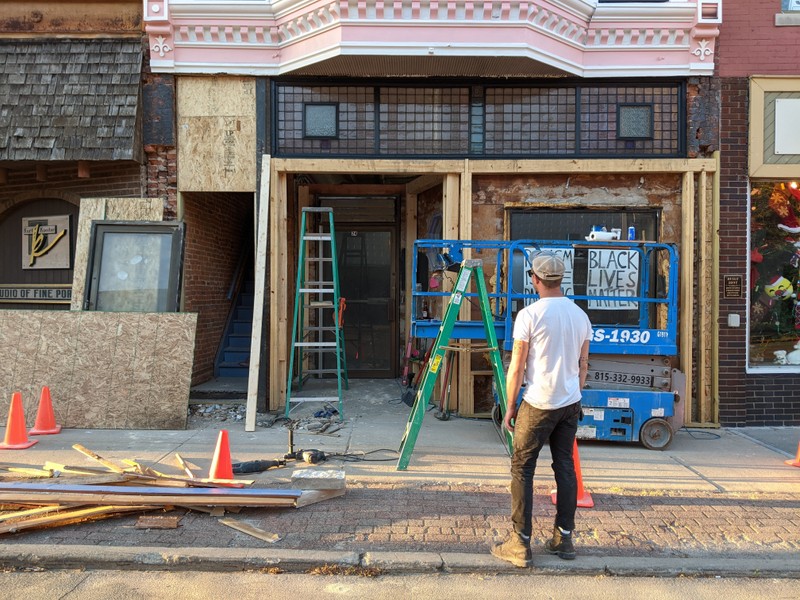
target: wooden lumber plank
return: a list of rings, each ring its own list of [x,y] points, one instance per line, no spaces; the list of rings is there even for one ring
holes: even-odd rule
[[[82,444],[75,444],[71,447],[85,456],[107,468],[107,469],[117,473],[124,473],[125,471],[123,468],[107,460],[81,445]]]
[[[154,482],[159,481],[170,481],[178,483],[184,486],[211,487],[243,487],[254,484],[254,480],[236,479],[206,478],[189,477],[182,475],[169,475],[156,470],[151,467],[146,466],[129,459],[124,459],[122,462],[129,464],[135,468],[137,472]]]
[[[695,194],[694,177],[693,173],[687,171],[683,176],[681,197],[682,203],[681,215],[682,219],[681,244],[680,251],[681,256],[680,273],[680,300],[679,311],[681,315],[680,326],[680,367],[686,378],[686,397],[684,401],[686,424],[694,420],[695,408],[695,403],[692,391],[693,346],[694,306],[693,300],[694,288],[694,244],[695,234],[694,223],[695,213],[694,209],[695,205],[694,198]]]
[[[268,260],[268,244],[271,237],[269,207],[271,200],[272,177],[271,156],[265,153],[262,157],[259,194],[255,203],[258,214],[253,216],[257,226],[255,234],[255,283],[250,358],[247,391],[245,422],[245,431],[255,431],[259,389],[259,378],[262,367],[262,353],[264,334],[266,275]]]
[[[100,505],[136,505],[157,506],[173,505],[232,506],[280,507],[295,507],[295,497],[276,497],[272,496],[254,497],[228,497],[220,495],[212,497],[202,495],[198,496],[135,494],[72,492],[32,492],[20,491],[11,493],[4,491],[0,493],[0,502],[35,505],[40,504],[66,503]],[[177,488],[173,491],[199,491],[192,488]]]
[[[176,515],[140,515],[134,527],[137,529],[177,529],[180,521],[181,517]]]
[[[156,496],[165,494],[162,490],[146,486],[134,486],[118,487],[114,486],[58,485],[50,483],[32,483],[15,482],[11,483],[0,483],[0,493],[12,493],[16,491],[35,492],[44,492],[111,493],[137,495],[146,495],[150,494]],[[205,496],[207,501],[219,497],[257,497],[296,498],[301,495],[300,490],[263,488],[200,488],[196,489],[184,488],[169,491],[169,495],[178,496]]]
[[[11,533],[42,526],[49,525],[65,525],[90,518],[94,518],[100,516],[109,516],[113,514],[143,510],[148,510],[152,507],[144,506],[130,505],[124,506],[109,505],[105,506],[98,506],[90,508],[81,508],[24,520],[0,525],[0,533]]]
[[[44,470],[56,471],[62,473],[82,474],[86,475],[99,474],[107,474],[109,469],[102,469],[90,467],[75,466],[65,465],[48,461],[46,461],[43,466]]]
[[[25,475],[31,478],[53,478],[53,472],[46,470],[33,468],[21,467],[8,467],[7,472],[21,475]]]
[[[35,508],[11,512],[0,515],[0,522],[3,522],[16,519],[25,518],[64,509],[64,506],[59,504],[55,504],[53,505],[43,506]]]
[[[183,470],[190,479],[195,479],[196,477],[194,473],[179,453],[175,452],[175,457],[178,464]]]
[[[470,160],[471,171],[475,174],[552,173],[677,173],[706,171],[710,173],[715,171],[717,165],[713,159],[697,158],[676,158],[672,159],[508,159]],[[431,173],[447,174],[460,172],[464,161],[457,159],[428,160],[372,159],[273,158],[274,169],[279,172],[320,173],[355,173],[371,174],[383,172],[416,175]]]
[[[123,474],[108,473],[101,475],[79,475],[61,476],[53,478],[49,482],[56,485],[70,485],[74,484],[89,485],[108,485],[118,483],[124,483],[136,481],[138,475],[132,474]]]
[[[179,483],[182,486],[209,487],[230,487],[239,488],[254,484],[255,480],[208,478],[191,478],[181,475],[168,475],[129,459],[123,459],[123,462],[132,466],[145,477],[152,479],[154,483],[158,481]]]
[[[241,532],[270,543],[275,543],[282,539],[282,537],[276,534],[267,532],[261,529],[244,522],[228,518],[219,519],[220,523]]]

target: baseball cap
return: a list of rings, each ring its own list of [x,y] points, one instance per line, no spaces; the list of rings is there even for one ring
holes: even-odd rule
[[[533,258],[531,271],[535,273],[540,280],[557,280],[563,278],[565,266],[561,258],[552,252],[543,251],[539,253]]]

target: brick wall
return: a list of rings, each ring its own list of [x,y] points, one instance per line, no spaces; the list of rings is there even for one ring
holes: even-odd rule
[[[214,361],[232,303],[227,296],[239,257],[243,251],[252,252],[251,240],[253,204],[253,195],[246,193],[187,193],[183,195],[186,230],[186,241],[184,265],[184,311],[198,313],[198,317],[192,385],[196,385],[213,377]]]
[[[737,0],[724,2],[724,22],[720,29],[719,46],[724,52],[724,58],[719,65],[719,75],[724,78],[731,77],[745,77],[752,74],[768,75],[797,74],[800,63],[800,46],[797,42],[798,27],[775,27],[775,15],[781,10],[781,0]]]
[[[742,426],[747,424],[747,380],[744,375],[746,363],[745,351],[746,343],[747,302],[745,298],[733,299],[724,298],[723,282],[725,276],[739,276],[746,282],[748,265],[747,256],[747,204],[748,184],[747,171],[748,149],[748,80],[744,78],[722,79],[721,85],[720,186],[720,254],[719,381],[719,404],[720,422],[724,425],[737,425]],[[741,315],[742,328],[730,328],[727,324],[727,316],[730,312]]]
[[[77,178],[77,163],[52,163],[46,165],[46,181],[40,182],[36,180],[36,171],[34,167],[22,169],[9,169],[7,184],[0,186],[0,212],[19,201],[40,198],[57,197],[77,203],[80,197],[141,197],[143,193],[143,175],[141,167],[137,162],[121,162],[90,163],[90,178]]]
[[[146,159],[146,196],[150,198],[161,198],[164,204],[164,220],[173,220],[177,218],[177,150],[173,147],[149,145],[144,147]]]
[[[790,374],[746,375],[746,333],[748,310],[746,299],[725,299],[723,282],[726,275],[740,276],[746,283],[749,266],[747,242],[748,188],[748,148],[749,104],[748,97],[749,83],[746,77],[722,78],[720,201],[720,282],[719,389],[720,421],[723,426],[800,425],[800,375]],[[742,327],[732,328],[727,325],[728,313],[736,313],[742,316]]]

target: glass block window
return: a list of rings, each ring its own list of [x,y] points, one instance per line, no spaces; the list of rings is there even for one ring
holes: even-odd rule
[[[469,88],[400,88],[388,87],[380,89],[380,153],[391,155],[463,155],[469,152],[469,121],[470,107]]]
[[[653,106],[650,104],[618,104],[617,121],[617,138],[630,140],[639,139],[652,139],[653,135]]]
[[[304,106],[304,115],[303,130],[305,138],[322,138],[333,139],[338,138],[338,103],[309,103]]]
[[[615,86],[601,87],[581,87],[580,114],[581,143],[578,154],[585,156],[641,155],[678,156],[682,148],[681,129],[686,117],[681,110],[683,104],[679,95],[681,88],[677,86]],[[622,130],[617,129],[620,112],[616,108],[627,105],[652,105],[653,115],[652,136],[645,139],[620,137],[617,132],[637,126],[627,122],[622,125]]]
[[[576,136],[576,88],[486,88],[485,151],[486,155],[571,155],[575,152]]]
[[[680,157],[686,155],[686,87],[680,83],[612,85],[546,84],[506,84],[473,82],[464,86],[426,85],[420,82],[367,85],[319,85],[315,83],[275,82],[273,86],[273,152],[274,156],[444,157],[583,158],[600,157]]]
[[[277,109],[275,127],[277,151],[285,155],[370,155],[375,153],[374,135],[375,127],[374,88],[370,86],[320,86],[286,85],[277,87],[275,96]],[[325,127],[325,121],[310,122],[307,111],[310,107],[312,115],[324,117],[330,110],[329,106],[337,106],[338,126],[337,137],[317,135],[306,136],[308,124],[313,132],[331,131],[330,126]]]

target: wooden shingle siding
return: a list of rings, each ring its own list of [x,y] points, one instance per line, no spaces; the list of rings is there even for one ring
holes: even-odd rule
[[[138,128],[142,49],[139,39],[19,39],[0,41],[0,161],[141,160]]]

